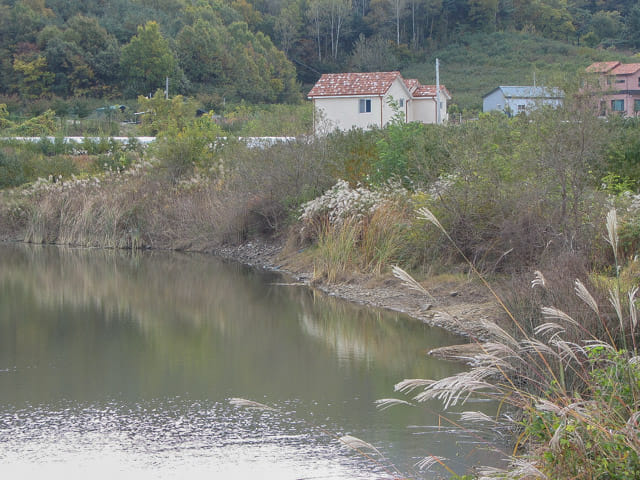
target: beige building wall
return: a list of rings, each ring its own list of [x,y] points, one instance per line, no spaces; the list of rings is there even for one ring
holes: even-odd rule
[[[411,101],[411,113],[409,117],[409,121],[418,121],[424,123],[436,123],[435,99],[429,98],[416,98]]]
[[[410,97],[408,92],[402,82],[398,79],[396,79],[391,86],[388,91],[385,98],[385,106],[383,116],[383,126],[390,122],[396,113],[393,108],[389,105],[389,100],[393,99],[396,104],[399,104],[402,99],[402,107],[399,108],[404,117],[405,122],[406,121],[409,107],[407,103]]]
[[[436,117],[436,107],[435,109],[436,99],[432,97],[425,97],[421,98],[419,97],[413,99],[410,103],[408,121],[418,121],[427,124],[435,124],[437,120]],[[444,124],[448,119],[447,108],[447,99],[444,93],[441,97],[441,119]]]
[[[318,97],[313,100],[315,109],[315,129],[317,134],[328,133],[336,129],[345,131],[355,127],[365,129],[381,125],[382,112],[381,111],[382,102],[380,97],[363,96],[361,97]],[[367,99],[371,100],[371,112],[363,113],[359,112],[360,99]]]
[[[400,80],[395,80],[384,97],[376,96],[330,97],[317,97],[313,99],[315,111],[314,125],[316,134],[325,134],[337,129],[344,131],[354,128],[368,129],[374,126],[381,127],[387,124],[396,114],[389,104],[390,97],[397,102],[403,99],[403,105],[401,109],[406,119],[409,95],[405,87],[401,84]],[[371,112],[360,113],[360,99],[371,101]]]

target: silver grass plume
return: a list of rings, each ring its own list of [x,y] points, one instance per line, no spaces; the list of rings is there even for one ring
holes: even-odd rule
[[[512,346],[517,347],[518,343],[513,337],[500,327],[494,322],[486,319],[482,319],[479,323],[484,328],[491,334],[496,337],[503,341],[503,342]]]
[[[397,266],[393,266],[392,271],[393,275],[401,281],[405,286],[409,288],[417,291],[424,294],[428,297],[435,302],[434,297],[421,285],[414,278],[401,268]]]
[[[525,478],[529,480],[539,479],[546,480],[549,478],[532,463],[522,459],[513,458],[510,466],[508,470],[496,468],[483,468],[479,471],[478,480],[492,480],[496,478],[502,478],[508,480],[521,480]]]
[[[586,353],[583,348],[576,344],[572,342],[568,342],[556,337],[552,339],[551,338],[550,343],[558,349],[561,360],[565,361],[568,358],[572,358],[577,364],[579,361],[576,352],[587,357]]]
[[[477,423],[488,423],[497,424],[498,422],[493,418],[482,412],[476,411],[466,411],[461,413],[460,420],[464,422]]]
[[[545,318],[550,319],[556,319],[565,321],[575,326],[580,326],[574,319],[564,312],[554,307],[542,307],[541,312]]]
[[[414,465],[420,470],[427,470],[436,464],[443,464],[447,459],[443,457],[437,456],[426,456]]]
[[[359,451],[364,449],[373,451],[381,457],[384,458],[381,452],[369,443],[356,437],[350,435],[346,435],[339,438],[340,441],[348,447],[354,450]]]
[[[433,380],[423,379],[406,379],[394,385],[394,391],[398,391],[406,394],[411,392],[417,388],[425,387],[433,383]]]
[[[426,220],[432,223],[444,233],[446,234],[446,231],[432,212],[426,207],[422,207],[417,210],[418,218]]]
[[[560,415],[563,408],[555,403],[550,401],[543,398],[540,398],[535,406],[536,410],[543,412],[549,412],[556,415]]]
[[[633,331],[636,329],[637,323],[637,310],[635,302],[635,297],[638,291],[638,287],[636,285],[632,290],[628,292],[629,303],[630,317]]]
[[[546,282],[544,277],[542,273],[541,272],[536,270],[534,273],[534,278],[531,282],[531,287],[533,288],[537,286],[539,286],[543,288],[546,288]]]
[[[256,409],[270,411],[276,411],[276,409],[268,406],[264,404],[257,402],[241,398],[231,398],[229,401],[230,404],[235,406],[240,407],[251,409]]]
[[[565,328],[554,322],[546,322],[534,328],[534,333],[537,335],[545,335],[549,333],[553,336],[567,332]]]
[[[556,429],[549,443],[549,447],[551,448],[552,452],[556,453],[556,454],[560,452],[560,442],[566,429],[566,420],[563,420],[560,424]]]
[[[493,367],[476,367],[469,371],[462,372],[458,374],[433,382],[413,398],[419,402],[424,402],[431,399],[437,399],[441,401],[446,409],[459,403],[464,404],[472,394],[481,391],[486,392],[501,393],[501,388],[485,380],[501,375],[500,369]]]
[[[586,347],[591,350],[594,349],[602,349],[612,353],[616,353],[616,348],[612,345],[610,343],[604,342],[600,340],[594,339],[596,340],[588,340],[584,341]]]
[[[384,399],[379,399],[374,402],[377,408],[382,411],[387,409],[393,406],[402,405],[415,406],[409,402],[400,399],[390,398],[386,398]]]
[[[521,343],[521,347],[522,351],[528,353],[545,354],[556,359],[560,360],[560,355],[547,344],[535,339],[528,340],[523,340]]]
[[[588,290],[580,280],[576,278],[575,283],[575,291],[576,295],[586,303],[595,313],[599,315],[599,308],[597,303]]]
[[[615,209],[612,209],[608,212],[607,217],[606,225],[607,229],[608,237],[607,241],[611,246],[613,250],[616,263],[617,264],[618,247],[618,243],[619,237],[618,238],[617,219],[617,213]]]
[[[618,289],[616,288],[614,289],[610,289],[609,292],[610,295],[609,300],[615,310],[618,317],[622,334],[624,335],[624,325],[622,311],[621,303]]]
[[[467,357],[466,360],[475,367],[491,367],[491,366],[499,368],[503,373],[509,370],[513,370],[515,367],[515,362],[512,360],[522,361],[522,358],[512,350],[507,348],[500,351],[493,350],[495,353],[486,352],[477,354],[472,357]],[[482,348],[487,348],[489,344],[484,344]],[[506,354],[509,349],[514,354]],[[490,344],[494,346],[498,344]]]

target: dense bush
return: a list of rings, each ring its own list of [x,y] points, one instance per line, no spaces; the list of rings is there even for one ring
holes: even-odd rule
[[[78,169],[74,163],[72,157],[65,155],[44,156],[36,151],[29,150],[8,146],[4,146],[0,148],[0,188],[12,187],[16,187],[28,182],[32,182],[39,178],[64,179],[68,179],[74,174],[78,173]]]

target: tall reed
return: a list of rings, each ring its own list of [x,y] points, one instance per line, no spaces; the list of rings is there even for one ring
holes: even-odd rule
[[[413,400],[419,403],[434,399],[441,400],[445,408],[465,403],[471,397],[489,398],[499,402],[500,408],[497,418],[490,418],[479,412],[464,412],[463,420],[489,422],[499,421],[514,428],[517,433],[508,469],[479,468],[477,478],[526,478],[625,479],[640,478],[640,359],[637,348],[637,334],[636,286],[622,292],[618,281],[609,289],[609,302],[615,313],[617,324],[613,326],[592,294],[579,279],[574,282],[574,293],[605,333],[601,338],[563,311],[552,306],[542,308],[543,323],[537,324],[531,334],[477,271],[472,263],[467,260],[471,268],[494,295],[515,327],[513,336],[491,320],[484,322],[491,339],[478,343],[480,353],[462,358],[472,365],[470,369],[456,375],[438,380],[408,379],[395,385],[396,391],[412,395]],[[617,217],[613,209],[607,217],[608,240],[618,263]],[[423,209],[419,214],[439,228],[455,247],[455,242],[430,211]],[[537,289],[548,289],[543,273],[537,271],[531,285]],[[401,270],[396,270],[397,275],[409,288],[415,288],[416,282]],[[378,404],[384,408],[394,403],[395,399],[381,399]],[[567,334],[571,331],[573,340],[567,340]],[[568,378],[578,379],[569,383]]]

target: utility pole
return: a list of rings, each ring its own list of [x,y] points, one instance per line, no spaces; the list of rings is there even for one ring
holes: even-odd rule
[[[436,58],[436,124],[441,124],[440,98],[440,90],[439,69],[439,60],[440,59]]]
[[[165,80],[165,99],[168,100],[169,94],[169,77],[166,77]]]

